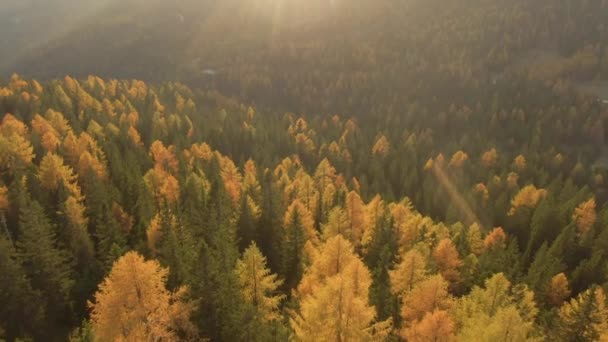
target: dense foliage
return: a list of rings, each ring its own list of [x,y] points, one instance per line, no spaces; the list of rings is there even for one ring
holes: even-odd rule
[[[0,339],[54,341],[128,340],[297,341],[589,341],[608,340],[608,205],[608,159],[605,137],[608,120],[608,0],[419,0],[285,1],[275,0],[175,1],[104,0],[94,5],[65,0],[39,8],[59,13],[75,8],[92,16],[65,33],[49,21],[58,37],[40,46],[46,22],[24,14],[29,2],[12,0],[0,5],[0,18],[22,18],[31,30],[0,30],[0,38],[17,46],[0,53],[0,72],[22,70],[43,82],[13,74],[0,87]]]
[[[82,339],[137,339],[288,340],[370,340],[404,338],[410,340],[494,340],[506,334],[519,341],[549,337],[561,340],[595,340],[608,333],[605,295],[608,243],[603,164],[594,162],[601,154],[606,107],[575,92],[522,80],[519,92],[530,97],[529,105],[516,106],[501,86],[493,90],[492,101],[413,118],[426,109],[413,104],[402,117],[368,118],[261,113],[215,92],[194,91],[176,82],[153,87],[141,81],[105,80],[92,76],[80,81],[70,78],[43,83],[14,76],[0,88],[0,165],[2,170],[0,251],[1,327],[5,338],[28,337],[41,340]]]

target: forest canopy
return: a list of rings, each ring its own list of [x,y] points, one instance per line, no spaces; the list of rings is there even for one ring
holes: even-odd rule
[[[33,1],[9,1],[0,5],[0,28],[12,22],[12,31],[0,29],[0,38],[15,43],[15,51],[0,51],[0,114],[0,340],[13,341],[498,341],[600,341],[608,339],[608,205],[608,158],[605,137],[608,118],[608,1],[540,0],[402,1],[382,0],[326,1],[234,0],[220,1],[107,1],[87,5],[65,0],[33,10]],[[61,16],[71,9],[76,16],[62,24],[48,18],[52,39],[30,38],[44,33],[43,11]]]

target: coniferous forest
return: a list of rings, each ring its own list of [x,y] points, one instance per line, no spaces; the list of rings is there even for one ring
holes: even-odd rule
[[[0,236],[0,341],[442,341],[608,341],[608,155],[605,134],[608,123],[608,0],[410,0],[306,1],[301,0],[149,1],[132,0],[91,5],[71,0],[52,0],[37,9],[52,16],[36,16],[29,1],[0,3],[0,18],[12,26],[0,35],[15,50],[0,52]],[[59,21],[64,10],[89,14],[81,28],[71,16],[72,30],[57,28],[48,43],[32,38]]]

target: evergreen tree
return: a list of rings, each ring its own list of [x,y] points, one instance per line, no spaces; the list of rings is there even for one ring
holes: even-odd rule
[[[72,299],[70,295],[74,284],[72,264],[68,257],[67,251],[58,246],[53,227],[46,217],[43,209],[38,202],[27,198],[27,194],[22,194],[23,198],[20,202],[19,221],[19,237],[16,243],[19,259],[27,276],[31,281],[32,287],[43,295],[44,300],[42,304],[46,309],[47,324],[53,322],[55,327],[62,327],[72,319]]]

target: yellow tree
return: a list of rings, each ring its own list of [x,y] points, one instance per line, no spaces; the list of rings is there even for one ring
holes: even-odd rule
[[[578,229],[579,235],[585,236],[588,231],[592,228],[595,223],[597,219],[596,206],[596,202],[594,196],[590,199],[580,204],[575,210],[573,215],[573,219],[576,224]]]
[[[558,336],[565,341],[598,341],[602,338],[608,337],[608,311],[606,308],[606,297],[603,290],[598,287],[594,289],[589,289],[566,303],[560,308],[559,313],[560,322],[559,323]]]
[[[355,246],[360,246],[364,235],[369,228],[369,221],[365,204],[357,192],[351,191],[346,196],[345,207],[348,219],[351,241]]]
[[[22,122],[18,120],[11,114],[6,114],[2,120],[0,127],[0,167],[5,171],[12,173],[29,165],[34,157],[33,148],[29,140],[27,126]]]
[[[381,135],[378,139],[374,145],[372,149],[372,154],[375,155],[379,155],[383,157],[387,155],[390,149],[390,144],[387,138],[383,135]]]
[[[469,247],[470,252],[478,256],[483,253],[484,249],[484,242],[481,236],[481,230],[478,224],[474,222],[469,228],[467,232],[467,240]]]
[[[454,332],[455,328],[455,324],[446,311],[442,310],[436,310],[431,313],[426,313],[422,320],[416,322],[404,330],[403,334],[408,341],[423,342],[449,342],[455,340]]]
[[[387,336],[392,325],[390,320],[374,323],[376,311],[368,302],[369,287],[372,281],[369,271],[362,262],[354,253],[352,245],[340,235],[336,235],[327,241],[306,272],[297,291],[300,302],[300,310],[291,314],[290,322],[298,340],[305,341],[373,341],[380,340]]]
[[[76,182],[76,177],[70,167],[66,165],[61,157],[52,153],[47,153],[41,161],[38,172],[38,176],[41,185],[45,190],[55,191],[62,185],[69,190],[73,196],[79,199],[81,198],[80,188],[78,186]]]
[[[255,306],[262,319],[268,321],[280,318],[278,307],[284,296],[275,294],[282,281],[278,279],[276,274],[272,274],[267,267],[265,258],[254,242],[245,250],[241,259],[237,261],[236,270],[240,285],[242,294],[247,302]]]
[[[448,291],[448,284],[441,275],[435,275],[417,283],[402,299],[403,304],[401,310],[401,315],[404,321],[406,329],[401,332],[403,338],[407,328],[417,321],[423,319],[426,314],[434,312],[436,310],[449,310],[453,304],[453,300]]]
[[[514,160],[513,165],[515,169],[519,172],[521,172],[525,170],[527,166],[527,162],[524,156],[520,154]]]
[[[451,159],[448,166],[454,168],[461,168],[468,159],[468,155],[464,152],[459,150],[455,153],[454,154]]]
[[[460,274],[459,269],[463,263],[456,248],[453,243],[449,238],[442,239],[432,252],[433,259],[439,271],[445,280],[449,281],[452,285],[460,281]]]
[[[520,190],[516,196],[512,199],[511,204],[511,208],[508,215],[513,216],[517,210],[522,207],[533,209],[537,206],[540,201],[546,197],[547,191],[543,189],[538,189],[533,185],[528,185]]]
[[[412,249],[403,256],[400,263],[397,266],[395,270],[389,271],[390,280],[392,293],[400,296],[409,293],[416,284],[425,279],[427,275],[426,266],[426,261],[423,255],[415,249]]]
[[[568,279],[564,273],[559,273],[552,278],[548,286],[548,292],[547,290],[549,304],[550,303],[555,306],[561,306],[565,300],[570,296],[571,292],[569,286]]]
[[[243,182],[242,187],[243,193],[247,194],[258,201],[261,194],[261,187],[258,181],[257,176],[257,169],[254,161],[250,159],[245,163],[244,170]]]
[[[119,258],[114,264],[109,274],[100,285],[95,297],[95,303],[89,303],[91,310],[91,319],[96,337],[101,341],[173,341],[183,337],[194,339],[197,334],[195,326],[190,322],[190,314],[195,308],[195,303],[185,300],[187,293],[187,288],[183,287],[174,292],[170,292],[165,288],[168,274],[168,270],[161,267],[157,261],[153,260],[145,261],[143,257],[132,251]]]
[[[332,209],[329,213],[328,218],[328,222],[323,225],[323,235],[326,240],[330,238],[339,234],[347,238],[352,241],[352,233],[350,225],[350,221],[347,214],[343,208],[337,206]]]
[[[493,148],[489,150],[485,152],[484,152],[481,158],[482,163],[486,168],[490,168],[495,166],[498,160],[498,154],[496,149],[494,148]]]
[[[485,281],[485,289],[475,286],[469,295],[459,299],[456,306],[452,312],[455,320],[460,329],[457,339],[465,341],[471,340],[488,342],[500,340],[515,341],[535,341],[533,322],[538,312],[533,297],[533,293],[524,285],[519,285],[512,287],[510,281],[500,272]]]
[[[506,248],[506,244],[507,236],[503,229],[500,227],[496,227],[486,236],[483,242],[484,246],[484,250],[502,249]]]

